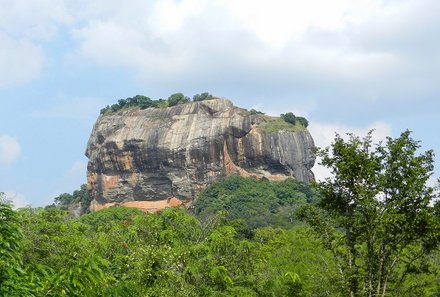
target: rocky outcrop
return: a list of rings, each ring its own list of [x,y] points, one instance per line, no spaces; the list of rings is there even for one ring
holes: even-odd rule
[[[263,128],[274,118],[259,114],[252,114],[246,110],[234,106],[229,100],[216,98],[211,100],[187,103],[167,108],[151,108],[143,110],[128,110],[108,115],[101,115],[95,124],[87,146],[86,155],[89,159],[88,168],[88,187],[93,200],[91,209],[96,209],[105,204],[132,201],[163,201],[173,196],[183,200],[192,199],[206,186],[220,177],[231,174],[282,179],[290,176],[305,182],[313,180],[311,169],[315,162],[313,138],[305,128],[276,130]]]

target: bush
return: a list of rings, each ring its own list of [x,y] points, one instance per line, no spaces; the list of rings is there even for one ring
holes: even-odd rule
[[[193,97],[193,101],[195,102],[199,101],[208,100],[213,98],[213,96],[207,92],[205,92],[203,93],[194,95]]]
[[[303,117],[296,117],[296,123],[298,123],[304,127],[307,128],[309,124],[307,119]]]
[[[250,115],[263,115],[266,113],[253,109],[252,108],[249,112]]]
[[[169,107],[174,106],[178,104],[181,104],[186,103],[190,101],[189,97],[187,97],[182,93],[176,93],[171,95],[170,95],[168,99],[168,105]]]
[[[125,99],[119,99],[117,103],[110,105],[108,105],[104,108],[100,110],[100,114],[104,115],[109,114],[115,113],[119,111],[128,109],[133,108],[141,109],[152,108],[164,108],[173,106],[189,102],[190,98],[186,96],[182,93],[176,93],[169,96],[167,100],[163,99],[152,100],[152,99],[143,95],[137,95],[133,97],[129,97]],[[213,96],[207,92],[202,93],[194,95],[193,98],[194,101],[199,101],[208,100],[213,98]]]
[[[289,113],[283,114],[280,115],[282,119],[288,123],[293,124],[293,126],[296,122],[296,116],[291,112],[287,112]]]
[[[194,202],[195,213],[199,218],[204,219],[215,216],[216,212],[227,211],[228,215],[227,220],[243,220],[249,228],[253,228],[267,226],[281,226],[286,227],[294,225],[295,221],[293,215],[296,208],[300,205],[307,203],[315,203],[318,197],[315,191],[308,185],[290,178],[283,181],[272,182],[266,179],[257,180],[252,178],[246,178],[238,176],[229,176],[215,183],[203,191]]]
[[[308,123],[309,124],[307,119],[303,117],[299,117],[295,116],[292,112],[289,112],[285,114],[281,114],[280,117],[286,122],[294,125],[298,124],[306,128],[308,127]]]

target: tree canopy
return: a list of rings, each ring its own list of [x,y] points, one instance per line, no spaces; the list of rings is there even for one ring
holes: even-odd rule
[[[73,201],[87,201],[85,186],[71,194],[59,194],[53,207],[13,209],[0,192],[0,296],[49,296],[119,296],[221,296],[378,297],[438,296],[440,289],[440,205],[438,193],[428,182],[433,170],[433,151],[421,152],[419,143],[406,131],[396,138],[388,138],[385,143],[373,144],[370,133],[363,139],[351,134],[347,139],[337,135],[330,148],[319,150],[323,165],[331,169],[332,177],[313,186],[290,179],[281,182],[233,176],[220,180],[203,191],[191,209],[169,208],[157,213],[145,213],[137,209],[113,207],[74,218],[67,213],[65,206]]]
[[[309,124],[307,119],[303,117],[296,116],[291,112],[289,112],[285,114],[281,114],[280,116],[284,121],[293,125],[298,124],[306,128],[307,128]]]
[[[286,227],[294,225],[294,212],[301,205],[307,203],[316,203],[319,198],[317,192],[307,184],[295,180],[291,178],[281,181],[270,181],[266,179],[245,178],[240,176],[232,175],[216,182],[201,193],[197,198],[194,204],[195,214],[202,219],[210,217],[221,211],[226,211],[228,220],[243,220],[249,228],[253,228],[269,226],[278,226]]]
[[[386,142],[375,145],[372,141],[371,132],[363,139],[350,133],[348,141],[337,135],[330,148],[320,150],[319,154],[322,158],[322,164],[331,170],[333,176],[318,184],[318,188],[322,198],[318,208],[308,206],[303,208],[300,213],[315,229],[323,239],[324,246],[332,252],[339,266],[347,296],[388,296],[389,291],[395,296],[427,296],[426,288],[405,287],[405,283],[419,271],[423,271],[423,259],[439,246],[440,240],[438,208],[437,195],[433,187],[427,184],[433,172],[434,153],[430,151],[419,153],[420,143],[410,138],[410,132],[406,131],[396,138],[387,138]]]
[[[158,108],[162,108],[169,107],[185,103],[190,101],[190,98],[179,92],[180,93],[175,93],[169,96],[167,100],[163,99],[159,99],[153,100],[147,96],[141,95],[137,95],[123,99],[119,99],[117,103],[107,106],[100,111],[101,114],[110,114],[115,113],[121,110],[135,109]],[[193,101],[199,101],[208,100],[213,98],[213,96],[207,92],[202,93],[193,96]]]

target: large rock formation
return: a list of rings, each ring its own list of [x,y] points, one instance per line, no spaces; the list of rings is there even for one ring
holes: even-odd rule
[[[99,117],[94,127],[87,146],[86,155],[89,159],[88,170],[88,186],[93,200],[91,208],[96,209],[120,202],[165,200],[171,197],[176,197],[183,200],[194,198],[199,191],[218,178],[230,174],[239,174],[249,176],[266,177],[270,179],[282,179],[290,176],[305,182],[313,180],[313,174],[310,170],[314,164],[314,142],[306,128],[283,129],[276,131],[267,125],[276,119],[233,106],[229,100],[216,98],[211,100],[187,103],[168,108],[151,108],[143,110],[129,110]]]

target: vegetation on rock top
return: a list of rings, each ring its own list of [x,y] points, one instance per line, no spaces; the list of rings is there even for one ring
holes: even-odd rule
[[[101,109],[100,113],[103,115],[107,115],[116,113],[120,111],[153,108],[164,108],[186,103],[191,101],[191,99],[182,93],[176,93],[169,96],[168,99],[161,99],[153,100],[150,98],[143,95],[138,95],[124,99],[120,99],[117,101],[119,102]],[[291,131],[297,131],[308,127],[308,123],[307,118],[296,116],[291,112],[285,114],[281,114],[280,117],[275,117],[265,116],[264,112],[259,111],[252,109],[246,112],[249,115],[259,115],[264,116],[264,120],[260,127],[265,131],[270,132],[274,132],[282,130]],[[203,93],[194,95],[192,99],[195,102],[213,99],[214,98],[208,91]]]
[[[133,97],[129,97],[125,99],[121,99],[116,103],[110,106],[103,108],[100,113],[105,115],[115,113],[122,110],[138,109],[155,108],[162,108],[171,107],[176,105],[185,103],[190,101],[190,98],[186,96],[182,93],[176,93],[169,96],[167,100],[163,99],[152,100],[151,98],[141,95],[137,95]],[[207,92],[202,93],[193,96],[193,101],[199,101],[208,100],[213,98],[213,96]]]

